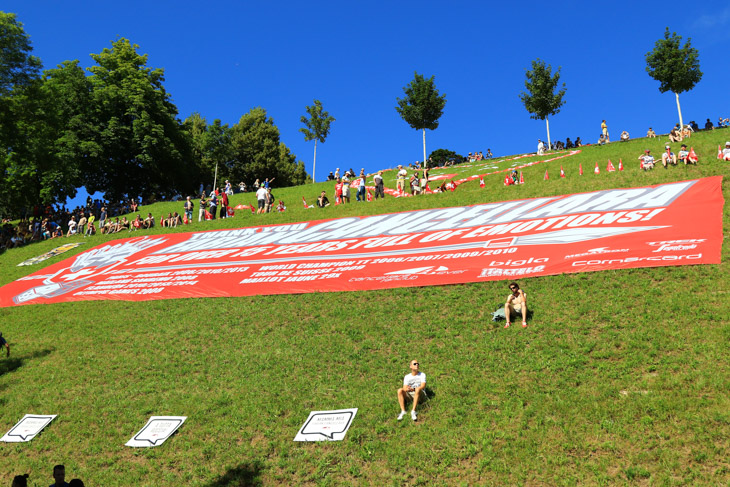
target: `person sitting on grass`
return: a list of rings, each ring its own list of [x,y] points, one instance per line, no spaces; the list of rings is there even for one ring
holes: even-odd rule
[[[651,152],[648,148],[643,155],[638,158],[641,162],[641,168],[645,171],[649,169],[654,169],[655,160],[653,156],[652,157]]]
[[[155,222],[153,217],[151,213],[148,213],[148,216],[145,218],[143,223],[144,229],[149,229],[154,227]]]
[[[320,195],[317,199],[317,207],[319,208],[323,208],[329,206],[330,204],[325,191],[322,191]]]
[[[528,310],[526,300],[526,294],[521,290],[516,282],[509,283],[509,288],[511,292],[508,296],[505,305],[505,310],[506,324],[503,328],[508,328],[511,324],[511,319],[519,314],[522,316],[522,327],[527,328],[527,322],[526,322]]]
[[[625,130],[621,132],[620,136],[620,140],[621,142],[625,142],[629,140],[630,138],[629,133]]]
[[[76,228],[77,224],[74,216],[71,216],[71,217],[68,223],[68,231],[65,237],[69,237],[70,235],[74,235],[76,232]]]
[[[401,411],[397,418],[398,422],[402,420],[406,414],[405,405],[407,401],[412,400],[413,404],[411,412],[411,417],[413,421],[417,421],[417,416],[416,409],[419,402],[428,399],[425,392],[426,380],[426,375],[419,371],[419,362],[415,359],[410,362],[410,373],[405,375],[403,382],[403,386],[397,390],[397,396]]]
[[[648,131],[647,132],[647,138],[656,138],[657,136],[655,132],[652,127],[649,127]]]
[[[682,136],[678,127],[679,126],[675,126],[670,132],[668,135],[670,142],[679,142],[682,140]]]
[[[722,160],[726,161],[730,161],[730,141],[725,142],[725,147],[721,152]]]
[[[671,150],[670,145],[665,145],[665,151],[662,155],[662,163],[665,169],[667,169],[669,163],[670,163],[676,166],[677,164],[677,156]]]
[[[691,160],[689,156],[690,154],[687,148],[686,144],[682,144],[681,148],[678,154],[678,158],[681,163],[682,161],[685,165],[692,164],[696,164],[696,161]]]

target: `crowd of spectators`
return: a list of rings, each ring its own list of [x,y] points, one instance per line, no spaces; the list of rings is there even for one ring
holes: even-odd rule
[[[32,242],[74,235],[90,236],[98,232],[103,233],[120,231],[126,218],[120,221],[118,215],[133,213],[140,209],[139,202],[135,200],[121,201],[116,203],[111,203],[89,197],[85,206],[78,206],[73,209],[68,209],[64,206],[55,207],[51,205],[42,206],[37,205],[30,209],[23,211],[19,223],[12,225],[9,221],[5,220],[0,231],[0,251],[10,248],[15,248]],[[117,218],[112,222],[112,216]]]

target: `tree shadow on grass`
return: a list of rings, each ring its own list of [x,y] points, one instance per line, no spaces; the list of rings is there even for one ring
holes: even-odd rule
[[[55,350],[51,349],[44,349],[42,350],[38,350],[28,355],[7,357],[0,358],[0,376],[13,372],[23,366],[26,361],[44,357],[50,354]]]
[[[205,487],[254,487],[263,485],[260,477],[263,467],[261,463],[257,461],[250,463],[245,463],[230,469],[221,477],[206,485]]]

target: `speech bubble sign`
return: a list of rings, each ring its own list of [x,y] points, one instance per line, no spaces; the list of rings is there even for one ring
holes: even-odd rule
[[[130,439],[125,445],[131,447],[155,447],[162,444],[183,424],[187,417],[181,416],[152,416],[141,430]]]
[[[344,438],[357,412],[357,408],[336,410],[324,411],[312,411],[309,416],[295,437],[293,441],[340,441]]]
[[[26,442],[30,441],[46,427],[57,415],[38,415],[26,414],[17,424],[0,439],[3,442]]]

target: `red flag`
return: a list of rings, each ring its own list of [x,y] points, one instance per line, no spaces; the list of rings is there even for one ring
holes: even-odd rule
[[[227,216],[229,217],[233,217],[235,214],[235,212],[233,208],[229,207],[227,209]]]
[[[451,190],[452,192],[455,191],[456,186],[456,182],[455,184],[452,178],[451,183]]]
[[[337,205],[341,204],[341,200],[340,196],[336,196],[335,205]]]
[[[186,215],[184,215],[183,218],[183,223],[186,224],[190,223]]]
[[[256,213],[256,210],[253,205],[250,205],[249,207],[252,213]]]
[[[205,212],[205,220],[212,220],[213,218],[211,214],[207,209]]]
[[[485,183],[484,182],[483,176],[481,176],[480,179],[480,188],[484,188],[485,187]]]
[[[600,174],[600,170],[598,164],[598,163],[597,161],[595,166],[594,173],[596,174]]]
[[[508,173],[505,177],[504,181],[504,185],[506,185],[508,186],[512,184],[512,180],[509,176]]]
[[[544,177],[544,180],[549,180],[548,170],[546,169]]]
[[[582,163],[580,163],[579,168],[579,173],[582,177],[583,174]]]
[[[520,175],[519,184],[524,184],[524,178],[522,173],[520,170]]]
[[[367,193],[366,200],[367,202],[371,202],[373,199],[373,197],[369,189],[367,189]]]
[[[566,176],[565,173],[563,169],[563,166],[561,165],[560,173],[560,177],[563,178],[567,177]]]
[[[607,168],[608,173],[609,172],[615,172],[615,168],[609,158]]]
[[[723,155],[722,150],[720,145],[718,145],[718,150],[717,159],[723,159]]]
[[[619,165],[618,169],[619,171],[623,171],[624,170],[622,162],[622,161],[621,157],[619,161]]]
[[[430,194],[434,193],[433,192],[428,185],[428,183],[426,183],[425,188],[425,192]]]
[[[688,158],[691,162],[695,163],[698,161],[698,157],[694,151],[692,147],[690,149],[690,154],[689,152]]]
[[[303,205],[306,210],[308,207],[308,206],[304,197],[302,197]]]

